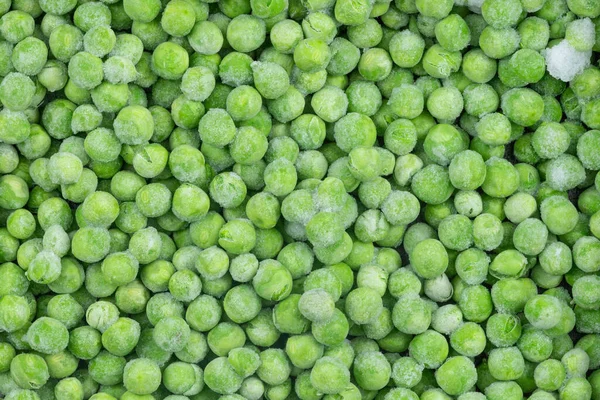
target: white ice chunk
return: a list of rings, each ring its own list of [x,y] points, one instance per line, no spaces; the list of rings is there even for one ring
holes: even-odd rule
[[[484,1],[485,0],[466,0],[466,3],[468,7],[471,11],[476,13],[481,14],[481,8]]]
[[[581,52],[572,47],[566,40],[562,40],[560,43],[551,48],[544,49],[542,53],[546,59],[547,69],[551,76],[566,82],[571,81],[575,76],[583,71],[586,67],[590,65],[592,51]]]

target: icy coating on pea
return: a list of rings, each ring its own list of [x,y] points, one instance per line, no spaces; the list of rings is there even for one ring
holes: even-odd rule
[[[0,0],[0,398],[15,400],[598,400],[600,389],[600,0]]]

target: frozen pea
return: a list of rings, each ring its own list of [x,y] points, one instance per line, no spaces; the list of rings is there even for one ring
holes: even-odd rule
[[[367,351],[357,355],[353,367],[353,373],[359,386],[366,390],[380,390],[389,382],[391,375],[391,367],[389,363],[382,353],[375,351]]]
[[[27,275],[29,279],[35,282],[48,284],[56,280],[60,276],[61,270],[60,258],[50,250],[45,250],[37,254],[32,260],[27,271]]]
[[[463,57],[461,68],[466,77],[477,83],[482,84],[488,82],[496,75],[497,67],[497,63],[494,59],[489,57],[480,49],[474,49],[467,52]]]
[[[449,174],[447,169],[441,166],[433,164],[431,164],[417,171],[412,178],[411,187],[414,194],[422,201],[428,204],[439,204],[445,202],[451,195],[454,190],[450,180]]]
[[[486,161],[486,172],[485,179],[482,185],[483,191],[490,196],[495,197],[504,198],[509,196],[517,190],[519,183],[519,176],[514,166],[504,159],[494,157]]]
[[[131,392],[140,395],[148,394],[154,392],[158,387],[161,381],[161,372],[157,364],[152,360],[145,358],[140,358],[131,361],[126,364],[123,371],[123,382],[125,387]]]
[[[190,328],[182,317],[172,317],[166,317],[160,320],[155,326],[153,332],[153,338],[156,344],[162,349],[167,352],[175,352],[183,350],[190,336]]]
[[[233,89],[228,95],[226,105],[227,111],[234,121],[240,121],[247,120],[254,117],[260,110],[262,105],[262,101],[260,95],[257,90],[249,86],[242,85]]]
[[[400,118],[413,119],[420,115],[423,111],[425,105],[422,91],[417,86],[413,85],[405,84],[393,90],[390,97],[388,104],[393,112]]]
[[[435,373],[436,381],[445,392],[454,395],[463,394],[473,386],[477,379],[477,372],[473,363],[469,358],[463,356],[449,357]]]
[[[423,55],[425,43],[422,37],[409,30],[404,30],[393,35],[389,44],[390,54],[394,63],[403,68],[409,68],[414,66],[419,62]]]
[[[261,364],[257,370],[258,377],[264,382],[272,386],[283,384],[288,378],[291,372],[291,364],[282,349],[267,349],[260,353]]]
[[[29,107],[35,93],[35,85],[29,77],[19,72],[11,72],[4,78],[0,84],[0,99],[6,108],[12,111],[22,111]]]
[[[454,52],[448,51],[436,44],[429,48],[425,53],[422,60],[423,69],[431,76],[440,79],[449,77],[451,73],[459,71],[462,59],[462,56],[460,52]]]
[[[523,397],[523,391],[519,385],[515,382],[495,381],[485,388],[485,393],[488,399],[494,400],[507,399],[515,399]]]
[[[76,378],[72,377],[63,379],[57,383],[54,389],[55,394],[56,398],[69,399],[83,397],[83,386],[81,382]]]
[[[437,23],[435,27],[435,34],[438,41],[444,48],[450,51],[456,51],[461,50],[467,46],[470,42],[471,38],[469,27],[462,17],[456,14],[452,14]]]
[[[474,286],[468,286],[458,293],[458,304],[465,318],[470,321],[477,322],[481,322],[488,318],[491,314],[493,306],[492,305],[492,299],[489,291],[485,286],[479,285]]]
[[[227,27],[227,40],[234,50],[245,53],[250,52],[258,48],[265,41],[266,30],[264,22],[259,18],[248,15],[239,15],[231,20]]]
[[[283,67],[278,64],[271,62],[259,62],[257,61],[250,64],[253,72],[254,85],[260,94],[267,99],[275,99],[286,93],[290,83],[288,73]]]
[[[37,75],[42,69],[46,63],[48,54],[48,48],[44,42],[34,37],[27,37],[15,45],[12,52],[11,60],[14,68],[19,72],[28,75]]]
[[[388,77],[391,72],[393,63],[389,54],[385,49],[373,48],[368,50],[362,54],[358,64],[358,69],[361,76],[369,81],[380,81]]]
[[[280,263],[274,260],[266,260],[260,262],[258,270],[252,281],[252,284],[256,292],[261,298],[269,300],[278,300],[286,298],[291,293],[292,287],[292,280],[291,275],[287,269]]]
[[[43,358],[38,355],[30,353],[23,353],[14,357],[10,365],[10,374],[12,378],[20,387],[31,390],[38,390],[48,381],[49,377],[48,367]]]
[[[330,357],[323,357],[316,362],[310,374],[310,379],[311,383],[319,392],[326,393],[338,393],[343,391],[349,383],[350,377],[350,373],[346,367],[337,359]]]
[[[498,348],[491,351],[488,360],[488,366],[491,374],[495,379],[502,380],[508,380],[515,379],[523,374],[524,366],[524,360],[521,353],[517,347],[507,347],[505,348]]]
[[[2,13],[2,27],[0,31],[5,39],[11,43],[16,43],[33,34],[35,25],[35,22],[32,16],[23,11],[17,10]]]
[[[193,49],[201,54],[208,55],[216,54],[220,50],[224,43],[224,32],[221,31],[215,22],[211,21],[197,21],[195,25],[192,28],[187,37],[190,45]]]
[[[27,334],[28,342],[33,349],[42,353],[49,354],[53,354],[65,349],[68,343],[69,337],[67,329],[62,322],[55,319],[47,317],[43,317],[36,320],[28,329]]]
[[[594,154],[593,155],[593,150],[597,145],[598,135],[598,131],[594,130],[590,130],[585,133],[578,139],[577,146],[577,155],[584,167],[589,169],[596,170],[598,162]]]
[[[409,334],[418,334],[423,332],[429,328],[432,319],[431,312],[428,304],[415,293],[401,296],[393,309],[392,315],[394,326],[402,332]]]
[[[152,53],[152,63],[153,71],[160,77],[173,80],[181,78],[189,65],[189,57],[187,52],[180,46],[171,42],[165,42],[157,46]]]
[[[372,4],[368,2],[364,1],[355,4],[354,7],[350,7],[350,3],[342,2],[335,2],[334,14],[337,21],[343,24],[348,25],[358,25],[365,22],[368,18],[371,10]]]
[[[205,157],[199,150],[190,145],[181,145],[172,150],[170,154],[168,164],[172,174],[177,179],[182,182],[194,182],[201,178],[205,168]]]
[[[508,27],[496,28],[490,25],[484,28],[479,38],[479,44],[484,53],[491,58],[500,59],[510,55],[517,49],[520,40],[518,32],[514,28]]]
[[[234,123],[230,115],[225,110],[219,109],[214,109],[209,111],[200,119],[199,130],[201,139],[212,145],[221,147],[231,142],[234,138],[236,132]]]
[[[331,58],[331,51],[327,43],[320,39],[316,38],[308,38],[300,41],[295,47],[293,55],[296,66],[303,71],[308,72],[316,72],[325,68],[326,68]]]
[[[513,242],[516,248],[524,254],[530,256],[540,254],[544,249],[548,235],[548,230],[544,224],[539,219],[529,218],[519,224],[515,230],[513,236]]]
[[[465,150],[466,150],[466,144],[460,132],[452,126],[448,124],[438,124],[430,129],[423,143],[423,147],[426,154],[431,160],[438,164],[445,166],[451,163],[452,159],[457,155]]]
[[[568,154],[563,154],[548,162],[546,174],[546,179],[550,187],[556,190],[570,190],[582,183],[585,178],[585,171],[580,160],[573,156]]]
[[[31,126],[25,114],[19,111],[12,111],[5,107],[0,113],[0,139],[7,144],[19,144],[26,141],[29,138],[31,130]]]
[[[488,0],[483,2],[481,9],[483,17],[487,23],[495,28],[503,28],[515,25],[518,21],[522,11],[522,6],[520,1],[513,1],[508,3],[494,0]]]

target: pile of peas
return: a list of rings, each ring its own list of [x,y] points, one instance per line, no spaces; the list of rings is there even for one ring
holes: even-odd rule
[[[600,400],[600,21],[599,0],[0,0],[0,399],[19,400]],[[555,45],[584,60],[567,83],[547,54]]]

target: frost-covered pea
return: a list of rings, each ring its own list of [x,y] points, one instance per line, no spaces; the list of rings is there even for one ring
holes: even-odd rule
[[[316,362],[310,373],[310,380],[312,385],[320,392],[330,394],[338,393],[344,390],[349,383],[350,377],[350,373],[346,367],[341,361],[332,357],[323,357]]]
[[[304,108],[305,102],[304,97],[300,91],[293,86],[289,86],[286,92],[276,99],[273,99],[267,102],[267,107],[272,116],[278,121],[283,123],[287,123],[301,115]]]
[[[81,359],[90,360],[98,355],[102,348],[100,332],[89,326],[84,326],[73,329],[70,333],[68,349],[72,354]]]
[[[23,388],[31,390],[38,390],[44,385],[45,385],[49,378],[49,373],[47,364],[41,356],[31,353],[22,353],[13,358],[10,365],[10,375],[17,385]]]
[[[375,290],[365,287],[353,289],[347,296],[345,305],[347,314],[355,323],[364,324],[374,321],[382,311],[382,300]]]
[[[7,107],[0,112],[0,138],[4,143],[11,144],[20,144],[29,138],[31,130],[31,125],[23,112],[17,111],[10,111]]]
[[[459,70],[462,60],[462,56],[460,52],[453,52],[446,50],[436,43],[426,51],[422,58],[423,67],[428,74],[433,77],[439,79],[448,78],[450,74]]]
[[[10,234],[17,239],[23,240],[28,238],[34,233],[36,226],[36,222],[34,216],[28,210],[22,209],[18,209],[13,212],[8,216],[6,229],[7,228],[9,234]]]
[[[308,38],[300,41],[295,47],[293,55],[296,66],[303,71],[308,72],[316,72],[325,68],[326,68],[332,56],[331,51],[326,42],[318,38]]]
[[[417,274],[424,278],[429,279],[436,277],[445,271],[448,265],[448,257],[447,252],[443,245],[440,241],[433,239],[426,239],[417,244],[409,255],[410,257],[412,266]]]
[[[107,385],[114,385],[122,382],[124,366],[125,367],[127,363],[124,357],[120,357],[113,355],[106,351],[102,351],[89,362],[89,375],[97,382]]]
[[[400,297],[393,309],[392,316],[394,326],[402,332],[409,334],[418,334],[427,330],[431,323],[431,310],[425,300],[424,300],[415,294],[407,294]]]
[[[205,158],[201,151],[190,145],[181,145],[173,149],[169,155],[169,159],[168,164],[172,174],[177,179],[182,182],[194,182],[201,178],[202,174],[205,170]]]
[[[570,190],[582,183],[585,178],[585,171],[580,160],[575,157],[568,154],[563,154],[548,162],[546,174],[546,179],[550,187],[556,190]]]
[[[35,26],[35,22],[32,16],[25,12],[16,9],[2,14],[2,27],[0,31],[6,40],[12,43],[17,43],[22,40],[33,34]]]
[[[123,371],[123,383],[126,388],[133,393],[140,395],[148,394],[154,392],[157,388],[161,381],[161,372],[157,364],[152,360],[145,358],[140,358],[131,361],[126,364]]]
[[[314,289],[304,292],[299,300],[298,307],[303,316],[309,320],[315,322],[323,322],[329,320],[333,314],[335,307],[332,297],[324,289]]]
[[[394,113],[400,118],[412,119],[421,114],[424,108],[424,100],[422,91],[416,86],[407,84],[393,90],[388,103]]]
[[[565,234],[573,229],[577,223],[577,211],[574,205],[562,196],[551,196],[542,201],[540,208],[540,212],[542,220],[548,228],[549,232],[559,235]]]
[[[330,47],[332,55],[329,63],[327,66],[328,73],[336,75],[345,75],[351,72],[358,64],[360,57],[360,50],[349,41],[346,38],[338,37],[331,42]]]
[[[506,382],[504,381],[495,381],[485,388],[485,394],[488,399],[496,400],[505,399],[515,399],[523,397],[523,391],[519,385],[515,382],[511,381]]]
[[[13,332],[25,327],[30,317],[30,310],[26,297],[11,294],[7,294],[0,299],[0,326],[4,331]]]
[[[520,223],[515,230],[513,236],[513,242],[516,249],[529,256],[536,255],[543,251],[548,237],[548,230],[544,224],[539,219],[529,218]]]
[[[118,286],[126,284],[134,280],[137,275],[139,265],[137,259],[130,253],[124,252],[122,253],[112,253],[103,260],[102,265],[102,271],[109,281]]]
[[[226,36],[228,42],[234,50],[245,53],[250,52],[258,48],[265,41],[266,29],[264,21],[256,17],[248,15],[238,15],[237,17],[233,18],[227,27],[227,32]]]
[[[288,160],[284,158],[280,158],[275,160],[267,165],[264,172],[265,190],[277,196],[282,196],[291,193],[297,182],[297,172],[292,163]]]
[[[454,189],[451,183],[449,173],[447,169],[441,166],[433,164],[431,164],[421,169],[419,168],[412,178],[411,187],[414,195],[422,201],[428,204],[439,204],[445,202],[451,196]]]
[[[269,300],[280,300],[286,298],[291,293],[292,287],[292,280],[291,275],[287,269],[280,263],[274,260],[265,260],[260,262],[258,270],[252,281],[252,284],[256,292],[261,298]]]
[[[358,386],[366,390],[379,390],[385,386],[389,381],[391,376],[391,367],[389,363],[382,353],[374,351],[367,351],[357,355],[353,367],[353,373],[357,382]]]
[[[457,14],[451,14],[437,23],[435,27],[435,33],[437,41],[447,50],[452,51],[458,51],[463,49],[470,43],[471,37],[469,27],[462,17]]]
[[[490,292],[485,286],[479,285],[466,287],[458,293],[458,305],[463,313],[465,319],[474,322],[482,322],[490,316],[493,308],[493,304]]]
[[[45,250],[37,254],[32,260],[27,271],[27,275],[29,279],[35,282],[48,284],[56,280],[60,276],[61,268],[60,258],[50,250]]]
[[[498,348],[491,351],[488,360],[488,366],[491,374],[495,379],[503,381],[514,379],[522,374],[525,367],[523,356],[517,347],[507,347],[505,348]]]
[[[117,308],[114,304],[104,301],[99,301],[90,305],[86,311],[85,319],[89,326],[97,329],[98,331],[103,332],[111,325],[116,322],[119,317],[119,312]]]
[[[368,18],[371,10],[372,4],[368,2],[364,1],[359,2],[353,8],[349,8],[349,4],[344,1],[335,3],[334,14],[337,21],[343,24],[348,25],[358,25],[365,22]]]
[[[423,147],[426,155],[437,164],[445,166],[449,164],[454,157],[466,149],[466,144],[461,133],[452,126],[448,124],[438,124],[430,129],[423,143]],[[429,101],[435,96],[436,90],[430,97],[427,103],[429,107]],[[462,100],[455,103],[462,108]],[[458,89],[452,88],[456,90],[458,93]],[[446,95],[441,94],[442,97]]]
[[[53,354],[65,349],[68,344],[69,336],[67,328],[59,321],[55,319],[47,317],[43,317],[36,320],[29,328],[27,332],[28,342],[33,349],[42,353],[49,354]]]
[[[518,188],[519,182],[519,177],[518,173],[512,164],[505,160],[497,157],[491,157],[486,163],[486,172],[485,179],[481,187],[484,192],[490,196],[495,197],[504,198],[509,196],[515,192]]]
[[[125,144],[134,145],[141,144],[147,141],[152,137],[154,126],[154,121],[150,112],[145,108],[141,106],[127,106],[120,110],[114,122],[114,130],[115,134],[120,141]]]
[[[511,138],[511,124],[507,117],[499,113],[490,113],[483,116],[475,126],[476,133],[483,143],[490,145],[503,145],[508,143]]]
[[[282,349],[268,349],[260,352],[261,365],[258,367],[257,372],[258,377],[264,382],[270,385],[281,385],[288,379],[291,372],[291,364]]]
[[[103,65],[104,77],[105,80],[115,85],[120,84],[125,84],[130,83],[136,80],[138,74],[132,61],[127,58],[119,56],[112,56],[105,61]]]
[[[253,289],[250,285],[241,285],[229,290],[225,296],[223,306],[226,313],[235,323],[243,323],[251,320],[259,314],[260,310],[260,299]]]
[[[276,23],[271,29],[270,34],[271,38],[271,42],[276,50],[286,54],[291,54],[296,46],[304,37],[302,26],[292,19],[286,19]]]
[[[220,147],[227,145],[234,139],[236,132],[234,123],[230,115],[225,110],[219,109],[214,109],[209,111],[201,118],[198,129],[202,140],[212,145]]]
[[[262,104],[262,100],[260,95],[257,90],[250,86],[242,85],[233,89],[228,95],[226,105],[227,111],[234,121],[244,121],[253,118],[260,111]]]
[[[435,373],[436,381],[445,392],[455,395],[463,394],[473,386],[477,379],[477,372],[473,363],[469,358],[463,356],[449,357]]]
[[[153,333],[153,339],[160,348],[168,352],[176,352],[182,350],[185,346],[190,336],[190,328],[182,317],[167,317],[162,319],[155,325]]]
[[[182,91],[189,99],[197,101],[204,101],[215,88],[215,78],[212,72],[208,68],[201,66],[195,66],[187,69],[182,77],[181,86]]]
[[[139,323],[131,319],[124,317],[122,317],[105,330],[102,336],[102,343],[105,349],[115,356],[124,356],[130,353],[135,347],[138,342],[140,334],[140,327]]]
[[[33,99],[35,92],[35,85],[31,79],[26,75],[19,72],[12,72],[3,78],[0,84],[0,99],[6,108],[12,111],[22,111],[29,107]]]

